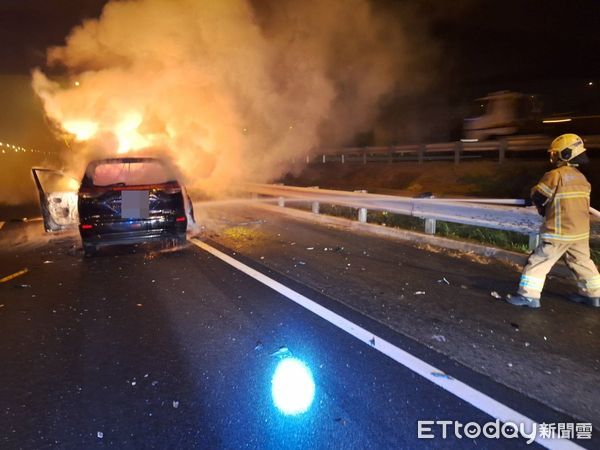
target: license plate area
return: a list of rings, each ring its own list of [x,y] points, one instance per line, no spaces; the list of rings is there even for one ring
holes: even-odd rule
[[[121,218],[126,219],[149,219],[149,190],[127,190],[121,192]]]

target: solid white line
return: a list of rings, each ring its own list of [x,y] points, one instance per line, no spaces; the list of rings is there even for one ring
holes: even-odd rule
[[[445,390],[451,393],[492,417],[503,422],[512,422],[518,424],[524,424],[526,431],[530,432],[536,422],[531,419],[481,392],[458,380],[451,377],[446,377],[442,371],[370,332],[304,296],[196,238],[192,238],[191,242],[195,245],[279,293],[389,357]],[[544,439],[540,437],[538,432],[535,441],[546,448],[557,449],[583,449],[578,444],[565,439]]]

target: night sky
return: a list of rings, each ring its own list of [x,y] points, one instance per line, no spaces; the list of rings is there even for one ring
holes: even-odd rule
[[[465,1],[441,2],[433,0],[376,1],[374,7],[389,7],[400,16],[407,5],[416,10],[449,59],[462,67],[462,81],[466,83],[484,83],[501,85],[509,81],[527,81],[552,78],[595,77],[600,76],[600,4],[595,0],[560,1],[554,0]],[[106,0],[1,0],[0,5],[1,73],[27,73],[30,68],[43,63],[45,49],[50,45],[61,44],[71,28],[86,18],[97,18]]]
[[[493,90],[510,89],[553,95],[558,98],[597,99],[600,80],[600,5],[597,0],[580,0],[568,2],[553,0],[468,1],[446,2],[431,0],[400,1],[373,0],[374,8],[386,8],[406,26],[406,8],[414,19],[411,23],[415,30],[431,37],[440,55],[437,63],[442,76],[434,89],[436,98],[445,97],[448,105],[453,105]],[[106,1],[102,0],[1,0],[0,5],[0,92],[4,106],[0,113],[0,134],[15,139],[27,130],[37,129],[43,121],[37,105],[25,97],[30,69],[44,64],[45,50],[48,46],[62,44],[70,29],[84,19],[97,17]],[[28,133],[23,145],[38,145],[48,139],[49,133]],[[594,86],[588,86],[588,81],[594,81]]]

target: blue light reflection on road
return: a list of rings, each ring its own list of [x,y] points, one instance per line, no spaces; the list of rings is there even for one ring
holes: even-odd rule
[[[308,366],[297,358],[288,357],[282,359],[278,364],[273,375],[272,382],[272,394],[273,402],[280,412],[286,415],[295,415],[304,413],[309,409],[313,401],[315,394],[315,385],[312,373]]]

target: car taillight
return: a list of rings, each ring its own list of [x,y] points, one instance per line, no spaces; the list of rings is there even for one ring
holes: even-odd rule
[[[185,216],[180,216],[182,217],[177,217],[176,220],[176,222],[183,222],[187,219],[186,218]]]
[[[81,229],[92,229],[93,227],[93,225],[89,224],[82,224],[81,227]]]

